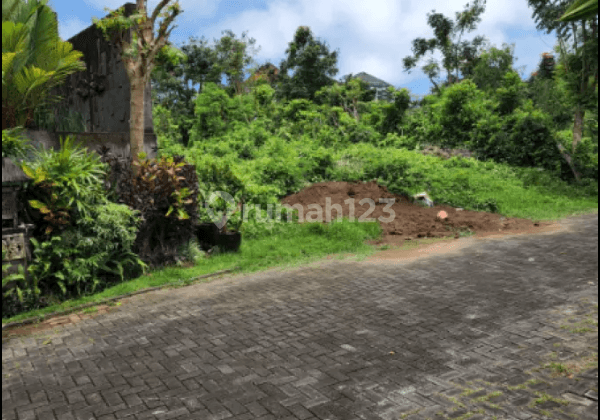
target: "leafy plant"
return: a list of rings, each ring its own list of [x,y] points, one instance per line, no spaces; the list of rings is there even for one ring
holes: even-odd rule
[[[18,285],[26,281],[24,269],[22,265],[19,266],[16,273],[7,274],[12,266],[13,265],[9,263],[4,265],[4,259],[5,261],[7,251],[4,249],[2,249],[2,277],[3,299],[12,295],[16,294],[21,302],[24,300],[23,295],[23,289]],[[9,288],[7,287],[13,283],[17,283],[13,287]]]
[[[40,105],[54,99],[48,95],[52,88],[61,84],[68,75],[86,69],[85,63],[80,60],[84,54],[74,50],[70,43],[62,41],[59,36],[57,18],[45,1],[35,0],[24,2],[20,0],[5,0],[3,4],[2,29],[2,58],[3,84],[2,94],[3,114],[3,127],[27,126],[33,119],[34,110]]]
[[[2,157],[11,157],[19,159],[24,159],[34,148],[29,144],[29,140],[23,135],[24,129],[21,127],[17,127],[10,129],[2,130]]]
[[[193,237],[185,244],[180,247],[179,254],[182,258],[195,264],[198,264],[200,260],[201,260],[205,257],[205,253],[201,250],[199,245],[197,239]]]
[[[140,228],[135,248],[139,255],[147,262],[163,262],[176,256],[178,247],[192,236],[198,219],[198,192],[197,175],[194,166],[186,164],[183,156],[165,157],[149,160],[141,153],[139,162],[135,161],[119,169],[121,172],[120,177],[116,182],[118,186],[118,199],[133,209],[139,210],[144,221]],[[118,163],[113,161],[111,165]]]
[[[94,207],[107,202],[106,195],[103,184],[103,179],[106,175],[106,165],[101,162],[98,155],[74,143],[75,138],[68,135],[66,139],[60,138],[61,147],[59,151],[41,149],[35,152],[34,160],[22,165],[23,172],[33,179],[32,183],[28,186],[24,195],[27,199],[31,208],[35,210],[29,213],[33,219],[42,223],[37,230],[43,229],[45,235],[49,235],[56,229],[61,229],[80,217],[86,217]]]
[[[94,208],[90,215],[79,219],[76,226],[69,227],[59,236],[53,236],[47,241],[40,242],[34,238],[30,239],[34,246],[34,260],[29,268],[29,272],[41,289],[48,293],[56,294],[64,298],[81,296],[96,291],[103,283],[112,281],[117,278],[121,281],[133,274],[139,274],[140,269],[144,270],[146,266],[132,250],[136,236],[138,226],[141,221],[134,211],[123,205],[112,203],[107,203]]]

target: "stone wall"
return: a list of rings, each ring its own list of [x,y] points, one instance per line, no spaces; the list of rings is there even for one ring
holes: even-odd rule
[[[92,25],[67,41],[73,44],[75,50],[81,51],[84,55],[83,59],[87,67],[85,71],[77,72],[67,77],[65,83],[53,90],[51,94],[60,96],[64,99],[53,106],[57,118],[59,108],[65,111],[72,110],[82,114],[86,125],[86,132],[94,135],[79,136],[83,141],[88,139],[109,145],[105,142],[116,144],[129,143],[130,97],[130,86],[128,76],[118,48],[106,40],[101,30],[94,25]],[[149,152],[149,157],[156,157],[151,148],[156,145],[156,138],[153,127],[152,112],[151,85],[149,81],[145,93],[145,130],[146,138],[150,143],[143,148]],[[125,6],[125,15],[131,15],[135,9],[135,4],[128,2]]]
[[[114,156],[130,157],[130,151],[129,133],[120,133],[116,132],[112,133],[70,133],[58,132],[54,133],[41,130],[25,130],[24,135],[30,140],[30,144],[36,149],[47,149],[60,150],[60,138],[64,138],[68,135],[74,136],[76,142],[80,143],[90,151],[98,152],[99,148],[103,145],[109,148],[111,152]],[[155,158],[157,145],[156,136],[151,133],[146,133],[144,143],[144,152],[151,158]],[[31,152],[28,158],[32,157]]]

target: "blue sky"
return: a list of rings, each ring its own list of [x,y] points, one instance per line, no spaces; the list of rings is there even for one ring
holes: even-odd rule
[[[371,0],[367,1],[339,0],[249,0],[242,1],[224,0],[178,0],[184,12],[176,18],[170,40],[178,46],[188,41],[190,36],[212,40],[220,37],[223,30],[231,29],[239,38],[245,30],[248,37],[257,39],[255,46],[261,48],[254,57],[257,65],[270,61],[277,66],[285,56],[285,52],[298,26],[309,26],[316,37],[326,42],[331,51],[339,49],[337,80],[349,73],[367,72],[399,88],[407,88],[415,95],[427,94],[432,84],[417,67],[409,74],[403,71],[402,58],[411,54],[411,42],[416,37],[432,38],[434,33],[427,23],[427,14],[433,10],[455,20],[455,12],[462,11],[469,0],[451,0],[443,2],[431,0]],[[542,53],[553,51],[557,36],[537,30],[526,0],[488,0],[486,10],[477,29],[462,38],[469,40],[478,35],[486,36],[491,46],[502,47],[503,43],[514,44],[517,60],[514,65],[524,80],[536,69]],[[92,17],[102,18],[106,15],[105,7],[116,9],[124,4],[126,0],[108,0],[101,2],[90,0],[50,0],[49,5],[58,13],[60,37],[66,40],[92,24]],[[149,0],[149,11],[153,10],[159,0]],[[442,55],[432,55],[439,60]]]

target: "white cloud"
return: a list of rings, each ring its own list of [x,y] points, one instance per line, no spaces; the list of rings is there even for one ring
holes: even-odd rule
[[[189,36],[200,37],[204,36],[210,40],[220,38],[222,29],[231,29],[238,37],[247,29],[249,37],[256,39],[256,46],[262,47],[255,58],[260,64],[268,60],[277,65],[285,56],[285,52],[298,26],[305,25],[310,27],[315,37],[326,41],[331,51],[339,49],[337,78],[349,73],[367,72],[396,86],[403,86],[423,78],[423,73],[417,68],[410,74],[403,72],[403,57],[412,54],[411,48],[412,40],[418,37],[431,38],[433,33],[427,22],[427,14],[434,10],[454,20],[456,12],[462,11],[469,0],[453,0],[442,2],[435,0],[372,0],[368,2],[361,0],[271,0],[261,9],[247,7],[236,14],[223,7],[225,15],[221,17],[217,15],[217,2],[213,0],[179,0],[184,12],[176,21],[177,27],[170,38],[178,44],[188,41]],[[478,35],[485,35],[493,46],[501,47],[503,43],[516,43],[516,55],[520,57],[515,67],[526,65],[529,72],[534,71],[541,53],[548,50],[540,38],[553,45],[554,36],[537,33],[530,9],[523,0],[488,0],[485,12],[475,31],[464,34],[462,39],[469,40]],[[108,0],[103,3],[112,8],[121,6],[124,0]],[[149,9],[153,9],[159,0],[149,0]],[[438,53],[433,56],[439,60],[442,55]]]

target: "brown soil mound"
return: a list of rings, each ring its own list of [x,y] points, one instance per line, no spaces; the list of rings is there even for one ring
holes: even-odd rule
[[[412,198],[390,193],[386,187],[380,186],[375,182],[363,183],[331,182],[315,184],[294,195],[285,198],[281,204],[295,205],[300,204],[304,210],[305,217],[311,210],[308,206],[317,204],[322,207],[326,219],[326,199],[331,197],[331,205],[341,205],[344,217],[350,217],[350,206],[345,200],[355,199],[355,217],[359,218],[371,208],[369,204],[359,205],[360,201],[366,198],[375,201],[375,210],[367,217],[377,219],[390,217],[390,213],[384,210],[388,204],[378,202],[380,198],[396,198],[395,203],[390,207],[396,214],[391,222],[380,222],[385,237],[376,243],[399,244],[406,240],[421,238],[459,237],[461,232],[471,232],[484,235],[527,231],[536,232],[554,224],[549,222],[539,223],[527,219],[505,218],[499,214],[464,210],[459,212],[451,206],[439,205],[429,208],[413,202]],[[443,220],[437,217],[442,209],[449,216]],[[335,220],[338,213],[333,209],[330,216]]]

